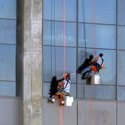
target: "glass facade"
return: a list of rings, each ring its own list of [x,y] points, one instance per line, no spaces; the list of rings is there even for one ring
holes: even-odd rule
[[[60,74],[64,72],[64,66],[66,72],[71,72],[71,94],[76,98],[90,99],[90,86],[85,84],[85,81],[81,80],[80,75],[75,74],[76,70],[83,62],[85,58],[92,54],[97,55],[100,53],[104,53],[104,60],[105,68],[100,72],[101,80],[101,85],[92,85],[92,93],[93,99],[100,99],[121,100],[125,100],[125,77],[124,79],[125,69],[124,63],[125,61],[124,57],[125,53],[125,41],[124,43],[125,37],[124,35],[125,31],[125,15],[124,10],[125,0],[44,0],[43,7],[43,62],[44,60],[43,69],[43,79],[44,87],[43,96],[49,96],[47,95],[49,88],[49,86],[52,76]]]
[[[16,0],[1,0],[0,3],[0,96],[15,96],[16,94],[16,80],[15,76],[16,58]]]

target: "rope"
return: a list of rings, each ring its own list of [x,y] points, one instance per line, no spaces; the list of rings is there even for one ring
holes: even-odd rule
[[[63,27],[63,37],[64,47],[63,45],[64,53],[64,58],[63,56],[64,60],[64,75],[66,72],[66,20],[65,22],[66,18],[66,14],[65,16],[66,12],[65,9],[66,11],[65,5],[66,7],[66,2],[67,1],[63,0],[63,22],[64,20],[63,24],[64,22]],[[62,106],[60,106],[60,125],[63,125],[63,119]],[[61,101],[62,101],[62,100],[61,99]]]
[[[93,92],[92,89],[93,91],[92,87],[93,89],[92,84],[92,79],[91,77],[90,84],[90,125],[94,124],[93,123],[92,120],[93,120],[92,116],[93,118],[93,97],[92,96]],[[85,21],[85,2],[84,4],[85,0],[83,3],[83,0],[82,1],[82,7],[83,5],[82,9],[83,17],[84,21],[83,19],[84,26],[83,24],[84,32],[85,44],[84,42],[85,46],[85,55],[87,59],[87,55],[86,42],[86,31],[85,33],[86,30],[85,23],[84,19]],[[94,7],[93,12],[93,22],[96,22],[96,17],[95,19],[96,15],[96,2],[97,1],[93,0],[93,7],[94,5],[93,9]],[[96,26],[94,26],[95,31],[94,29],[95,32],[93,34],[94,46],[95,44],[94,48],[94,52],[93,50],[94,55],[96,55]],[[84,6],[84,10],[83,8]]]
[[[91,83],[90,88],[90,125],[94,124],[93,123],[93,93],[92,80],[92,75],[91,78],[90,85]],[[96,0],[93,0],[93,22],[97,23],[96,22]],[[95,44],[94,48],[94,52],[93,52],[95,56],[96,54],[96,50],[97,52],[96,47],[96,24],[94,27],[94,34],[93,32],[94,39],[93,37],[94,41],[94,46]]]

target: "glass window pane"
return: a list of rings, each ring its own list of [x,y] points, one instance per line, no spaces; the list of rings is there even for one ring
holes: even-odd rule
[[[43,91],[43,97],[49,97],[49,93],[48,95],[50,87],[50,83],[43,83],[43,88],[42,93]]]
[[[0,82],[0,96],[16,96],[16,86],[15,82]]]
[[[85,20],[85,0],[79,0],[78,6],[79,8],[78,7],[79,11],[78,9],[79,13],[78,14],[79,22],[84,22]]]
[[[53,36],[52,33],[53,33],[52,28],[52,22],[50,21],[44,21],[43,35],[44,43],[44,45],[52,45]]]
[[[116,51],[114,50],[107,50],[97,49],[93,50],[91,49],[87,49],[87,53],[92,54],[96,53],[96,55],[99,55],[99,53],[103,53],[104,57],[104,62],[105,68],[102,70],[100,70],[101,82],[101,84],[106,84],[115,85],[116,83]]]
[[[44,19],[59,20],[63,20],[65,19],[67,21],[75,21],[76,19],[76,0],[64,0],[66,1],[62,0],[44,0]]]
[[[87,47],[96,48],[104,48],[115,49],[116,47],[116,35],[115,26],[104,25],[100,25],[86,24],[86,45]]]
[[[52,77],[52,69],[53,65],[52,67],[52,61],[56,60],[53,58],[52,59],[52,55],[53,51],[52,53],[52,47],[48,46],[44,46],[43,51],[43,55],[44,53],[43,58],[44,58],[43,61],[43,81],[44,81],[48,82],[46,81],[50,82]]]
[[[121,86],[123,87],[118,87],[118,98],[117,96],[118,100],[125,100],[125,86]]]
[[[45,21],[44,24],[44,45],[53,45],[60,46],[64,46],[64,42],[66,42],[66,46],[76,46],[76,24],[74,23],[66,23],[65,27],[66,29],[65,28],[65,33],[66,37],[64,39],[64,23],[60,22],[53,22]]]
[[[125,57],[125,51],[119,51],[118,54],[118,74],[117,72],[118,78],[118,84],[121,85],[125,85],[125,60],[124,55]]]
[[[15,81],[15,69],[16,64],[15,62],[16,54],[15,50],[16,52],[15,48],[16,49],[15,45],[0,45],[0,80]]]
[[[16,19],[16,0],[0,0],[0,18],[5,18]]]
[[[125,12],[124,14],[125,10],[125,0],[118,0],[118,24],[123,25],[125,25]]]
[[[119,26],[118,33],[118,48],[121,49],[125,49],[125,26]]]
[[[87,22],[102,23],[111,24],[115,24],[116,22],[116,0],[85,0],[85,3],[83,5],[85,4],[85,21]],[[83,12],[80,12],[81,15],[78,17],[82,16],[81,17],[84,15]],[[83,21],[84,20],[80,20],[84,18],[80,18],[79,21]],[[83,6],[82,7],[83,9]]]
[[[70,73],[74,73],[76,70],[76,49],[74,48],[67,48],[69,47],[65,48],[66,50],[65,51],[65,55],[64,52],[64,47],[58,47],[54,48],[56,49],[56,57],[55,55],[56,61],[56,74],[63,73],[65,69],[65,72]],[[73,80],[75,81],[71,81],[74,83],[76,83],[76,79]]]
[[[44,45],[44,56],[43,69],[44,81],[51,81],[52,76],[55,75],[59,75],[57,76],[63,75],[64,71],[65,68],[65,72],[69,73],[73,73],[71,74],[72,78],[71,78],[73,83],[77,82],[76,81],[76,76],[73,75],[73,74],[76,70],[76,49],[74,48],[65,48],[66,49],[65,53],[66,55],[64,56],[64,47],[47,47],[49,46],[45,47]],[[64,61],[65,59],[65,63]]]
[[[43,0],[43,9],[44,15],[43,13],[44,19],[52,19],[52,0]]]
[[[94,99],[110,99],[114,100],[116,98],[115,95],[115,89],[116,91],[115,86],[105,86],[97,85],[93,85],[92,88],[92,90],[91,89],[91,87],[89,86],[85,86],[85,98],[90,98],[90,97]],[[91,96],[91,91],[92,91],[92,94]]]
[[[0,19],[0,43],[7,44],[16,44],[16,20],[12,20]]]
[[[79,34],[78,38],[79,36],[78,41],[79,48],[80,47],[85,47],[86,45],[85,44],[84,31],[84,24],[80,23],[79,24],[79,31],[78,36]]]

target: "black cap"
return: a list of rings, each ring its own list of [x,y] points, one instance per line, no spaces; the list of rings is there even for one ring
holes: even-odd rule
[[[101,57],[103,57],[103,54],[101,53],[98,55]]]
[[[91,55],[90,54],[89,59],[93,59],[93,55]]]

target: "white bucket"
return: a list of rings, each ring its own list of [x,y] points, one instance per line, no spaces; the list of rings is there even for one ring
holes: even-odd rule
[[[100,75],[98,74],[94,74],[93,79],[93,84],[100,84]]]
[[[72,106],[73,101],[73,97],[71,96],[66,96],[65,101],[65,105],[68,106]]]

